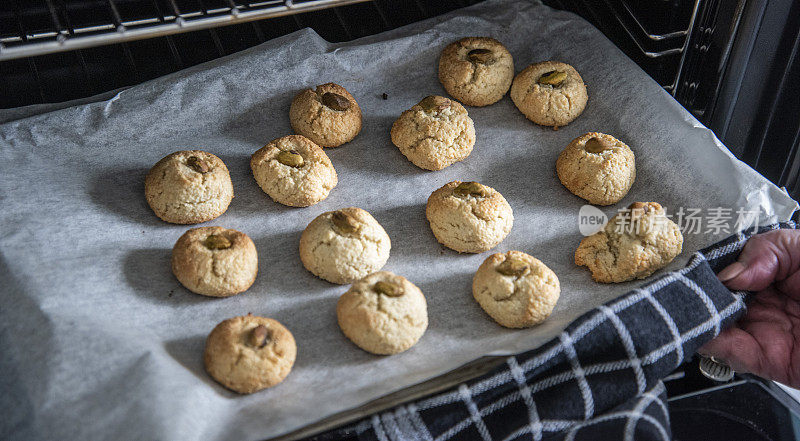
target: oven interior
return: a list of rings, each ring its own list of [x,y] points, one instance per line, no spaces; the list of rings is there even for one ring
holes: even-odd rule
[[[0,4],[0,109],[63,102],[108,93],[251,47],[309,26],[329,42],[347,41],[385,31],[473,4],[480,0],[281,0],[259,1],[229,0],[6,0]],[[731,152],[787,191],[796,199],[800,197],[800,90],[800,2],[783,0],[544,0],[545,5],[577,13],[599,29],[699,120],[714,131]],[[800,412],[800,406],[781,391],[753,377],[737,376],[731,384],[718,384],[699,375],[696,360],[679,368],[667,384],[676,439],[690,439],[693,432],[718,419],[718,427],[744,427],[740,431],[720,429],[715,439],[794,439],[787,429]],[[536,29],[522,30],[536,36]]]

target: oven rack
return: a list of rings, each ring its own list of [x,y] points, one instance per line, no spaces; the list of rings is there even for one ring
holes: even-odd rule
[[[638,59],[645,63],[655,63],[659,65],[673,66],[670,73],[665,74],[665,78],[657,79],[660,85],[674,96],[679,88],[680,73],[685,62],[690,43],[692,32],[696,25],[696,20],[700,16],[707,2],[699,0],[694,0],[688,20],[682,27],[665,32],[653,32],[642,22],[629,4],[630,0],[571,0],[555,0],[559,4],[567,3],[567,9],[574,9],[576,4],[582,5],[582,10],[588,12],[594,24],[600,28],[606,35],[614,34],[613,28],[619,29],[628,36],[631,43],[630,50],[626,51],[634,60]],[[676,60],[662,63],[661,60]]]
[[[670,40],[676,38],[684,37],[688,35],[691,30],[691,24],[692,18],[696,15],[697,1],[695,1],[695,6],[687,28],[663,33],[652,32],[647,29],[629,3],[625,1],[621,1],[621,6],[626,13],[633,21],[644,36],[648,39],[654,41]]]
[[[44,0],[42,11],[48,22],[43,24],[40,16],[38,25],[33,28],[24,25],[18,7],[5,11],[16,26],[16,32],[8,34],[6,28],[0,38],[0,61],[79,49],[198,30],[268,18],[294,14],[360,2],[368,0],[272,0],[255,2],[239,0],[199,0],[188,7],[175,0],[147,0],[131,2],[124,0],[103,0],[93,8],[105,9],[107,13],[107,22],[75,25],[70,18],[70,9],[75,9],[75,5],[63,0]],[[695,0],[691,18],[685,28],[659,33],[648,30],[626,0],[602,0],[614,16],[615,20],[630,37],[644,57],[655,58],[684,53],[697,12],[699,0]],[[127,2],[136,8],[149,3],[151,14],[143,16],[127,17],[123,10]],[[654,42],[663,43],[657,50],[646,46]],[[591,1],[586,1],[586,7],[591,8]]]
[[[687,38],[690,33],[697,15],[700,0],[695,0],[690,17],[684,28],[664,33],[659,33],[648,30],[626,0],[603,0],[618,22],[625,31],[633,40],[645,56],[652,58],[656,58],[684,52]],[[668,43],[668,47],[653,50],[645,46],[655,43]]]
[[[27,29],[18,7],[12,7],[9,15],[16,25],[16,32],[12,35],[4,33],[0,38],[0,61],[68,51],[193,31],[312,11],[363,2],[368,0],[279,0],[257,1],[231,0],[199,0],[188,7],[177,0],[156,0],[135,2],[130,6],[123,0],[102,0],[100,6],[107,10],[107,21],[103,23],[82,24],[75,27],[70,18],[70,10],[77,7],[73,4],[69,4],[64,0],[45,0],[36,28]],[[147,4],[150,15],[126,14],[126,9],[134,11],[137,4]],[[43,23],[42,16],[47,16],[49,23]]]

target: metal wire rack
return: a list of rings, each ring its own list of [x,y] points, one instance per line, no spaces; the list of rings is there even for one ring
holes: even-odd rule
[[[625,1],[613,2],[609,0],[603,0],[604,2],[614,14],[618,21],[629,36],[635,41],[637,45],[645,55],[651,58],[656,58],[676,53],[682,53],[685,49],[685,42],[693,26],[697,13],[700,0],[695,0],[689,20],[679,29],[661,33],[651,31],[642,22],[638,15],[632,8],[631,4]],[[662,50],[652,51],[645,47],[648,42],[667,42],[671,47]]]
[[[186,1],[176,0],[141,2],[143,1],[109,0],[80,2],[61,0],[46,0],[38,7],[13,7],[2,16],[4,22],[14,21],[17,26],[9,26],[8,29],[16,28],[16,33],[0,35],[0,61],[105,45],[199,30],[345,5],[367,1],[363,0],[278,0],[262,1],[206,0]],[[80,19],[85,10],[105,11],[104,21],[98,21],[95,13],[89,21]]]

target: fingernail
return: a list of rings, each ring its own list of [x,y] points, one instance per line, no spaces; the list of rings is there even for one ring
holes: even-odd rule
[[[726,359],[721,358],[713,356],[710,357],[710,359],[715,362],[726,366],[730,366]]]
[[[740,262],[735,262],[728,266],[721,271],[717,275],[718,279],[722,282],[726,282],[736,277],[742,273],[746,268],[744,264]]]

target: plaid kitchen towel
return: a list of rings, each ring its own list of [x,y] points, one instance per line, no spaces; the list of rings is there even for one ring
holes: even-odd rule
[[[735,260],[748,238],[758,233],[781,228],[796,228],[796,224],[788,222],[739,233],[715,245],[694,254],[685,268],[664,275],[651,282],[581,316],[556,338],[537,349],[507,358],[506,363],[491,372],[448,391],[399,406],[356,423],[318,435],[313,439],[411,440],[592,440],[601,439],[670,440],[671,434],[663,378],[685,361],[701,346],[742,315],[745,309],[744,292],[731,292],[717,280],[715,273]]]

